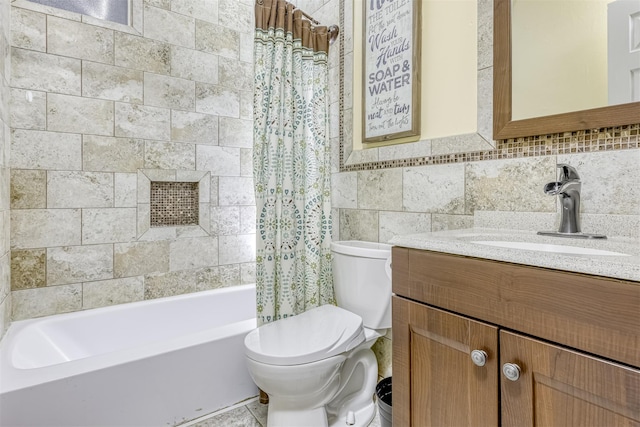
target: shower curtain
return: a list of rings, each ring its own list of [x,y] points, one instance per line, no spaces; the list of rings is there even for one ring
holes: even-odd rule
[[[299,314],[311,308],[334,302],[330,245],[331,234],[330,197],[330,153],[328,116],[328,69],[327,58],[329,43],[326,27],[313,26],[300,11],[284,0],[256,0],[256,30],[254,44],[255,77],[254,102],[254,138],[253,167],[257,214],[256,251],[256,283],[258,324],[262,324]]]

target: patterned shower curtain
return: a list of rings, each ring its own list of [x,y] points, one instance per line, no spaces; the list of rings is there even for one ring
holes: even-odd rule
[[[330,198],[330,159],[328,99],[328,70],[327,57],[329,45],[326,27],[314,27],[290,4],[283,0],[256,0],[256,29],[254,45],[255,76],[254,111],[254,135],[253,168],[257,210],[256,281],[258,323],[262,324],[299,314],[311,308],[329,303],[334,304],[330,244],[331,235]]]

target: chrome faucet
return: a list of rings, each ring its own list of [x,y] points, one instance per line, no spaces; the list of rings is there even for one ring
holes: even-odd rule
[[[558,164],[557,167],[560,171],[558,181],[547,183],[544,187],[544,193],[548,195],[559,196],[562,207],[560,226],[558,232],[546,231],[541,231],[537,234],[566,237],[585,238],[607,238],[603,235],[581,233],[580,214],[581,181],[576,169],[569,165],[565,164]]]

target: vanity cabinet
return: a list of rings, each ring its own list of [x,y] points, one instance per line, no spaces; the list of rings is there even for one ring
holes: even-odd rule
[[[640,426],[640,283],[407,248],[393,247],[393,422],[399,426]]]

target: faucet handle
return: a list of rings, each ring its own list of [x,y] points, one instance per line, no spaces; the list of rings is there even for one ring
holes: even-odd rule
[[[560,181],[579,180],[580,180],[580,178],[575,168],[567,164],[557,164],[557,168],[561,170],[560,175]]]

